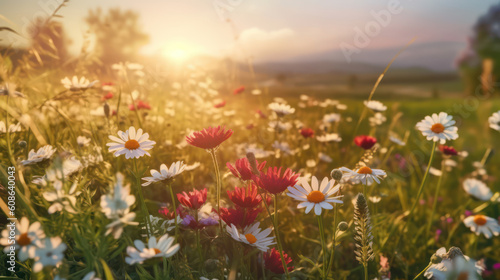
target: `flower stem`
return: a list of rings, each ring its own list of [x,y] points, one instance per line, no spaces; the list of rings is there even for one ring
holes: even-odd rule
[[[146,221],[146,229],[148,237],[150,237],[152,233],[152,229],[148,210],[143,196],[142,189],[140,181],[140,176],[138,173],[137,159],[135,157],[133,161],[134,163],[134,175],[136,179],[136,185],[139,198],[141,205],[142,211]]]
[[[327,269],[328,274],[331,268],[333,272],[333,267],[334,263],[333,263],[335,255],[336,244],[336,240],[337,222],[337,206],[338,205],[334,204],[334,208],[333,227],[333,233],[332,248],[330,256],[329,263]]]
[[[413,204],[408,215],[408,219],[406,223],[405,224],[405,228],[408,223],[409,223],[416,206],[419,202],[419,200],[423,192],[425,184],[426,181],[429,173],[434,156],[436,148],[437,142],[434,142],[433,145],[429,161],[427,167],[426,171],[422,180],[416,199]]]
[[[212,158],[213,163],[215,171],[216,181],[216,206],[217,212],[220,216],[220,199],[221,185],[220,172],[215,152],[215,149],[210,149],[209,152]],[[223,229],[222,228],[222,223],[219,222],[220,233],[222,233]]]
[[[327,262],[326,258],[327,250],[325,242],[324,230],[322,214],[317,216],[321,242],[322,247],[323,261],[323,279],[326,279],[327,277]]]
[[[435,192],[433,201],[433,205],[432,209],[431,214],[429,217],[427,226],[426,231],[426,233],[427,235],[430,231],[431,226],[433,221],[433,216],[434,216],[437,205],[437,202],[440,189],[443,177],[444,177],[445,173],[444,165],[444,161],[442,161],[441,168],[441,176],[439,177]]]
[[[425,270],[426,272],[427,270],[432,264],[432,262],[431,262],[426,266],[428,267],[426,267],[416,276],[415,277],[413,280],[415,280],[420,277],[424,272],[425,274]]]
[[[197,250],[199,255],[200,261],[200,268],[202,268],[204,263],[204,260],[201,246],[200,237],[200,230],[198,229],[196,229],[196,240]],[[195,213],[195,218],[197,224],[199,221],[198,217],[198,213],[197,209]]]
[[[174,243],[176,243],[178,239],[178,231],[177,214],[175,198],[171,183],[169,183],[168,188],[169,188],[172,202],[174,215],[175,235],[175,239]]]
[[[276,209],[277,203],[277,195],[274,195],[274,203],[275,207],[274,212],[274,220],[269,209],[269,207],[266,202],[266,201],[262,195],[261,193],[260,195],[261,197],[264,205],[273,224],[275,236],[276,236],[277,244],[284,271],[286,276],[286,279],[290,279],[290,278],[287,266],[284,258],[282,246],[279,236],[278,226],[277,221],[277,207]]]
[[[363,264],[364,270],[364,276],[365,280],[368,280],[368,268],[367,264]]]
[[[407,217],[408,217],[407,221],[406,221],[403,226],[402,231],[403,233],[407,226],[410,223],[412,216],[417,204],[419,203],[419,200],[424,188],[427,177],[432,163],[436,148],[437,142],[434,142],[433,145],[428,165],[420,186],[415,202],[413,204]],[[395,225],[392,230],[389,233],[381,245],[380,250],[382,250],[385,246],[390,238],[397,228]]]

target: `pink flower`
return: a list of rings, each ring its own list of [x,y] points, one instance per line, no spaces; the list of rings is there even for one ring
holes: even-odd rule
[[[186,207],[194,210],[198,210],[200,208],[205,204],[207,197],[207,189],[205,188],[200,191],[193,189],[193,191],[188,193],[184,192],[181,194],[177,194],[177,197],[179,201],[182,205]]]
[[[247,158],[240,158],[242,159],[237,159],[233,167],[229,162],[226,165],[232,174],[242,180],[245,181],[252,179],[253,174],[251,165]],[[255,161],[258,171],[261,171],[264,167],[266,163],[266,161],[263,162],[259,164],[257,160]]]
[[[191,145],[204,149],[214,149],[218,147],[221,143],[230,138],[233,133],[233,131],[229,129],[225,131],[225,127],[217,126],[219,127],[212,127],[206,128],[200,131],[193,132],[191,135],[186,137],[186,141]]]

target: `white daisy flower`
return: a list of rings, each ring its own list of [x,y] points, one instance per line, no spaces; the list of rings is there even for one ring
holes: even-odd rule
[[[234,224],[226,226],[226,229],[233,239],[255,247],[264,252],[268,250],[271,245],[275,244],[274,237],[268,237],[272,230],[271,227],[261,231],[259,228],[260,223],[258,222],[250,226],[246,227],[241,235],[238,230]]]
[[[453,279],[462,280],[477,280],[482,279],[479,275],[477,271],[475,262],[472,260],[468,260],[462,256],[458,256],[453,259],[454,260],[448,259],[443,260],[437,267],[432,267],[427,270],[428,274],[426,275],[433,275],[428,279],[443,280]]]
[[[135,226],[139,225],[139,223],[138,222],[134,222],[136,215],[134,212],[130,212],[130,209],[125,209],[121,214],[114,217],[113,218],[112,222],[107,225],[106,226],[107,230],[105,234],[107,237],[107,235],[112,234],[115,239],[121,238],[120,237],[123,232],[124,227],[128,225]]]
[[[361,183],[368,186],[373,184],[374,181],[380,184],[380,179],[386,176],[386,172],[380,169],[372,169],[368,166],[364,166],[358,169],[352,170],[345,167],[338,168],[345,173],[341,179],[345,181],[350,181],[351,183],[356,184]]]
[[[91,139],[89,138],[84,137],[86,136],[78,136],[76,140],[78,145],[84,147],[82,146],[87,146],[91,141]]]
[[[40,148],[35,152],[34,148],[29,152],[28,157],[28,159],[21,161],[21,164],[25,165],[29,165],[37,163],[51,158],[56,151],[56,148],[55,148],[50,145],[47,145]]]
[[[380,202],[382,198],[379,196],[371,196],[368,198],[372,203],[376,204]]]
[[[75,208],[74,210],[74,205],[76,205],[76,196],[80,194],[80,192],[76,192],[77,184],[75,181],[67,194],[63,188],[62,183],[58,184],[54,184],[54,191],[49,191],[42,194],[45,199],[49,202],[52,202],[51,206],[48,209],[48,213],[51,214],[64,210],[70,213],[76,213]]]
[[[433,175],[438,177],[442,176],[442,171],[436,168],[432,167],[429,168],[429,173]]]
[[[341,142],[342,140],[342,138],[338,135],[340,134],[334,133],[331,133],[327,134],[319,136],[316,137],[317,141],[322,142]]]
[[[88,273],[81,279],[84,280],[101,280],[101,278],[96,277],[96,273],[93,271]]]
[[[98,82],[97,80],[92,82],[91,82],[87,79],[85,77],[81,77],[79,80],[77,76],[73,76],[71,80],[67,77],[61,80],[61,82],[65,88],[72,91],[85,90],[92,87],[92,86]]]
[[[470,195],[478,199],[483,201],[487,201],[490,200],[493,195],[493,194],[488,186],[483,182],[479,180],[472,178],[468,178],[470,179],[466,179],[463,183],[463,187],[466,192]]]
[[[101,200],[100,205],[104,214],[110,219],[117,217],[124,214],[136,201],[135,196],[130,194],[130,184],[124,185],[124,176],[120,173],[116,173],[116,182],[113,189],[113,193],[101,196]]]
[[[145,155],[151,156],[147,151],[152,149],[156,142],[148,140],[149,138],[148,132],[143,134],[142,129],[138,129],[137,133],[135,128],[132,125],[126,132],[120,131],[118,133],[119,138],[115,136],[110,135],[109,137],[113,142],[105,144],[109,147],[109,152],[114,152],[114,155],[117,157],[124,154],[126,159],[133,158],[139,158]]]
[[[334,160],[331,157],[325,154],[320,152],[319,154],[318,152],[318,156],[319,160],[327,163],[330,163]]]
[[[62,185],[62,181],[68,178],[75,173],[81,170],[83,166],[81,162],[74,156],[63,160],[62,164],[62,168],[58,168],[54,166],[47,170],[45,175],[41,177],[34,178],[31,183],[35,184],[45,186],[49,183],[53,184],[54,186],[58,185]]]
[[[387,119],[382,113],[378,112],[374,114],[376,115],[369,118],[370,125],[373,127],[383,124]]]
[[[285,142],[281,142],[275,141],[272,146],[274,149],[279,150],[284,154],[289,155],[293,155],[295,152],[290,148],[289,144]]]
[[[64,252],[66,249],[66,245],[62,241],[61,237],[53,237],[47,238],[37,241],[37,246],[34,252],[34,258],[35,262],[33,266],[33,271],[36,273],[40,272],[44,267],[49,266],[58,266],[61,264],[64,257]]]
[[[500,233],[500,226],[497,220],[493,218],[482,215],[473,215],[465,218],[463,223],[479,236],[482,232],[485,237],[489,239],[493,236],[498,236]]]
[[[185,165],[184,167],[184,171],[191,171],[199,167],[201,164],[200,162],[196,162],[191,165]]]
[[[16,223],[15,230],[15,236],[10,235],[11,230],[10,226],[3,230],[0,241],[0,245],[4,246],[4,253],[8,254],[11,250],[11,246],[15,248],[14,250],[18,250],[18,260],[23,261],[34,257],[33,251],[36,246],[35,243],[39,240],[45,238],[45,234],[39,222],[35,222],[30,225],[28,218],[22,216],[20,222]],[[11,244],[12,240],[15,240],[15,244]]]
[[[274,102],[270,104],[269,103],[268,108],[273,111],[280,117],[291,114],[295,112],[295,109],[288,105],[285,104]]]
[[[416,126],[428,140],[431,140],[435,142],[439,142],[444,145],[447,140],[454,140],[458,138],[458,133],[457,135],[458,127],[454,126],[455,122],[452,116],[442,111],[439,115],[434,113],[432,116],[426,116],[423,120],[416,124]]]
[[[180,174],[185,170],[186,166],[182,161],[178,161],[176,162],[171,164],[170,168],[168,168],[165,164],[161,164],[160,169],[160,171],[153,169],[150,172],[152,176],[153,177],[145,177],[141,179],[147,181],[143,183],[142,186],[147,186],[153,183],[172,179],[176,176]]]
[[[341,115],[336,113],[333,113],[329,114],[325,114],[323,117],[322,121],[325,123],[331,123],[340,121],[341,117]]]
[[[174,240],[174,237],[169,237],[169,235],[165,234],[157,241],[156,237],[152,236],[149,240],[147,246],[140,240],[135,240],[134,243],[135,247],[129,246],[127,248],[127,252],[128,256],[124,259],[126,263],[132,265],[137,263],[141,264],[146,260],[154,258],[168,258],[174,255],[180,248],[180,244],[173,244]]]
[[[390,141],[400,146],[405,146],[406,144],[406,142],[405,142],[399,138],[395,135],[390,135],[392,136],[389,136]]]
[[[365,106],[370,109],[376,112],[382,112],[387,110],[387,106],[386,106],[382,103],[380,101],[370,100],[371,101],[365,100],[364,103]]]
[[[278,131],[285,131],[290,130],[293,126],[291,123],[287,122],[274,121],[270,121],[268,125],[270,125],[269,126],[268,130],[272,132],[273,131],[277,130]]]
[[[10,124],[8,130],[9,133],[14,133],[23,131],[22,130],[21,123],[16,123],[18,124]],[[0,122],[0,134],[4,134],[7,133],[6,125],[5,122],[1,121]]]
[[[442,247],[436,251],[435,255],[443,259],[440,263],[433,264],[428,268],[424,274],[424,277],[431,279],[435,279],[448,280],[447,276],[442,274],[442,272],[446,272],[448,269],[452,268],[453,260],[449,259],[447,251],[445,247]],[[476,273],[480,275],[484,269],[479,263],[480,262],[475,262],[475,269]],[[474,263],[474,260],[470,259],[466,254],[462,257],[467,261]],[[437,276],[434,278],[433,278],[435,274]],[[464,279],[469,279],[468,277]],[[474,273],[471,274],[474,275]]]
[[[493,115],[488,118],[489,127],[495,130],[500,131],[500,111],[493,113]]]
[[[339,193],[340,185],[335,185],[335,180],[330,180],[326,177],[319,183],[317,178],[314,175],[311,180],[311,185],[305,180],[299,180],[298,184],[292,187],[288,187],[287,195],[301,202],[297,207],[298,209],[305,208],[305,214],[309,213],[313,208],[316,215],[321,215],[323,209],[333,209],[332,203],[344,203],[340,199],[344,196],[340,195],[334,196]]]

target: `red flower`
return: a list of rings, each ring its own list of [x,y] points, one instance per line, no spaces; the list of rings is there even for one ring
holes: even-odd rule
[[[453,156],[458,154],[457,149],[456,151],[454,147],[448,146],[441,145],[440,144],[439,149],[443,154]]]
[[[243,158],[236,160],[234,167],[228,162],[226,165],[232,174],[242,180],[245,181],[252,179],[253,174],[251,165],[250,164],[247,158]],[[264,167],[266,163],[266,161],[263,162],[259,164],[257,160],[255,160],[258,171],[261,171]]]
[[[237,88],[233,91],[233,95],[236,95],[241,93],[245,91],[245,87],[243,86],[241,86]]]
[[[310,138],[314,136],[314,130],[310,128],[304,128],[300,129],[300,131],[301,135],[305,138]]]
[[[240,208],[220,208],[219,217],[228,225],[234,224],[238,228],[242,229],[254,223],[257,216],[261,210],[260,208],[250,208],[246,209]]]
[[[214,104],[214,108],[221,108],[225,106],[226,105],[226,101],[224,100],[218,103]]]
[[[258,193],[258,189],[256,185],[251,184],[245,188],[246,187],[235,187],[235,191],[227,191],[230,200],[236,205],[242,208],[253,208],[257,206],[261,203],[262,199]]]
[[[207,189],[205,188],[200,191],[193,189],[193,191],[188,193],[184,192],[181,194],[177,194],[177,197],[180,203],[186,207],[189,208],[196,210],[200,208],[205,204],[207,197]]]
[[[101,100],[103,101],[113,98],[113,96],[114,96],[112,92],[108,92],[108,93],[102,96]]]
[[[131,111],[135,111],[136,107],[139,111],[139,109],[145,109],[150,110],[151,108],[151,106],[147,102],[139,100],[136,105],[132,104],[129,105],[129,110]]]
[[[259,117],[263,119],[267,119],[267,115],[264,113],[259,109],[259,110],[256,111],[256,112]]]
[[[247,129],[249,130],[254,128],[256,126],[252,123],[251,123],[247,125],[246,128]]]
[[[291,169],[287,168],[281,176],[281,166],[279,169],[276,167],[269,167],[266,174],[261,172],[259,177],[253,175],[253,179],[257,184],[258,186],[266,190],[272,194],[278,194],[286,190],[288,186],[292,186],[296,184],[298,180],[299,174],[295,173]]]
[[[158,213],[164,217],[166,219],[170,220],[174,219],[174,214],[176,214],[172,211],[168,211],[170,210],[165,206],[163,206],[158,209]],[[185,216],[186,214],[183,208],[180,204],[177,209],[177,215],[181,217]]]
[[[264,259],[265,267],[272,272],[276,274],[284,274],[284,270],[279,251],[274,248],[272,248],[270,252],[265,252],[264,255]],[[293,265],[288,267],[288,264],[293,261],[292,260],[284,251],[282,251],[285,262],[287,266],[288,271],[292,271],[294,269]]]
[[[211,127],[204,129],[201,131],[197,131],[190,135],[186,137],[186,140],[190,145],[204,149],[212,149],[216,148],[223,142],[229,138],[233,133],[233,131],[229,129],[225,131],[225,127],[217,126],[219,127]]]
[[[360,147],[366,150],[370,149],[376,144],[377,140],[376,138],[370,136],[364,135],[359,135],[361,136],[356,136],[354,139],[355,144]]]

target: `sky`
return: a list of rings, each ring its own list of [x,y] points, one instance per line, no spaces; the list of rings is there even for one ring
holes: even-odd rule
[[[256,62],[275,61],[291,61],[299,59],[329,59],[360,62],[373,53],[388,49],[400,49],[415,37],[415,46],[449,46],[449,52],[455,52],[466,45],[466,38],[472,34],[472,27],[478,17],[486,12],[490,6],[498,2],[493,0],[472,1],[468,0],[390,0],[372,1],[308,0],[164,0],[71,0],[59,13],[67,34],[72,39],[71,52],[76,53],[80,50],[87,27],[83,20],[89,10],[99,7],[106,9],[116,7],[133,10],[139,13],[141,26],[150,36],[150,43],[142,49],[141,53],[177,57],[205,54],[222,57],[227,56],[238,58],[249,56]],[[62,0],[0,0],[0,26],[9,26],[26,36],[26,24],[40,16],[47,16]],[[24,45],[27,40],[2,32],[0,36],[2,44]],[[418,58],[412,58],[418,64]]]

